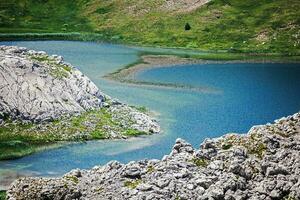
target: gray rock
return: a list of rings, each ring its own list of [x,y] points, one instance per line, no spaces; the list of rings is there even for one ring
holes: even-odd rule
[[[63,61],[62,57],[57,55],[49,56],[44,52],[38,52],[14,46],[0,46],[0,125],[4,124],[7,118],[14,120],[22,121],[23,123],[34,122],[44,128],[46,123],[55,119],[66,119],[72,116],[77,116],[87,111],[102,108],[104,104],[112,116],[112,120],[118,124],[121,123],[125,130],[132,129],[147,134],[160,133],[160,127],[157,121],[148,115],[139,111],[108,96],[101,92],[94,83],[77,69],[71,65]],[[77,132],[73,134],[61,134],[61,140],[87,140],[92,138],[89,133]],[[124,131],[116,131],[106,125],[106,138],[122,138],[126,139],[127,137],[123,135]],[[90,130],[94,130],[97,124],[97,120],[91,120],[82,124]],[[40,122],[45,122],[42,126]],[[66,125],[67,128],[72,125]]]
[[[127,168],[123,174],[124,176],[130,178],[134,179],[142,177],[141,176],[141,170],[139,166],[135,165],[136,166],[132,166],[128,168]]]
[[[290,129],[300,130],[300,112],[290,117],[284,118],[277,122],[263,126],[256,126],[250,129],[249,134],[231,137],[230,135],[211,140],[206,140],[198,150],[191,150],[191,145],[181,139],[176,140],[172,153],[160,160],[145,160],[123,164],[113,161],[103,166],[98,166],[90,170],[74,170],[60,178],[32,178],[18,179],[12,184],[7,192],[8,200],[23,199],[82,199],[86,200],[107,199],[164,199],[213,200],[243,200],[247,199],[254,200],[271,200],[282,199],[287,196],[291,199],[300,199],[300,160],[299,151],[294,145],[290,145],[292,140],[295,144],[300,143],[300,131],[289,133]],[[259,155],[248,150],[249,146],[252,148],[257,146],[257,141],[266,146],[265,152]],[[276,140],[280,145],[267,145],[277,129],[284,131],[279,135],[286,134],[286,137],[276,136]],[[221,145],[228,140],[234,144],[229,149],[223,150]],[[211,150],[215,154],[208,154],[210,159],[198,155],[204,155]],[[238,141],[236,146],[233,140]],[[253,137],[258,139],[253,141]],[[249,145],[249,141],[254,142]]]
[[[288,170],[283,166],[270,166],[272,167],[268,167],[266,171],[266,175],[269,176],[281,174],[285,175],[289,174]]]
[[[98,108],[102,106],[103,100],[103,95],[92,81],[75,68],[63,62],[61,57],[48,57],[45,52],[26,51],[26,48],[20,48],[12,46],[0,46],[0,96],[2,100],[0,102],[0,112],[6,113],[13,119],[37,121],[46,121],[58,118],[63,115],[80,113],[89,109]],[[59,60],[59,65],[55,63]]]
[[[205,196],[208,196],[206,197],[211,198],[215,200],[223,200],[224,198],[224,193],[222,189],[220,188],[213,187],[209,188]]]
[[[155,184],[160,188],[162,189],[168,186],[170,182],[170,180],[164,179],[160,179],[158,180],[157,180]]]
[[[143,191],[148,191],[152,190],[152,188],[153,186],[149,184],[140,184],[137,188],[138,190]]]

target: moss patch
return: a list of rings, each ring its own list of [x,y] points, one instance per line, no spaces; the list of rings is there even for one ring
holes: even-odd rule
[[[286,195],[288,196],[283,197],[283,200],[296,200],[296,198],[290,195]]]
[[[226,147],[224,148],[228,148],[227,144],[230,144],[230,146],[241,146],[247,149],[247,152],[256,156],[259,158],[262,158],[267,148],[265,144],[261,141],[261,137],[257,134],[255,133],[251,133],[251,134],[246,136],[232,135],[228,135],[218,143],[219,147],[221,148]],[[226,144],[225,146],[223,145]]]
[[[124,135],[129,136],[138,136],[148,134],[145,132],[134,129],[129,129],[125,131]]]
[[[207,167],[209,163],[208,160],[201,158],[195,158],[190,161],[196,165],[196,166],[201,167]]]
[[[154,166],[151,165],[147,167],[147,173],[153,173],[155,170]]]
[[[124,186],[131,189],[134,189],[142,182],[141,179],[135,179],[137,180],[130,181],[126,181],[124,182]]]
[[[263,143],[257,143],[257,145],[255,146],[247,146],[248,150],[248,151],[250,154],[254,154],[258,156],[260,158],[262,158],[267,148],[265,144]]]
[[[140,112],[144,113],[148,113],[149,112],[147,108],[144,106],[129,106],[139,111]]]
[[[49,67],[48,68],[49,73],[54,77],[59,79],[66,78],[67,78],[72,71],[72,67],[65,64],[61,64],[56,62],[56,60],[46,55],[32,55],[34,56],[30,56],[30,59],[34,60],[42,64],[44,64]]]
[[[77,177],[73,176],[69,176],[65,177],[66,179],[71,181],[75,184],[78,184],[79,183],[79,179]]]

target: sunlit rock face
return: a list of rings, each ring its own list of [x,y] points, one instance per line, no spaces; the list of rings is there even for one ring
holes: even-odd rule
[[[8,117],[16,119],[31,121],[45,121],[55,119],[65,115],[71,115],[95,108],[101,107],[104,100],[104,96],[92,81],[78,70],[69,64],[64,62],[61,56],[49,56],[44,52],[38,52],[24,48],[12,46],[0,46],[0,118],[4,119]]]
[[[171,11],[186,12],[192,11],[198,8],[211,1],[212,0],[166,0],[162,7],[167,10]]]

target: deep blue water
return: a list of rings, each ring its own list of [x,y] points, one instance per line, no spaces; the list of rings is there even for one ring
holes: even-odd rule
[[[137,54],[142,49],[117,45],[92,43],[88,42],[54,41],[43,41],[39,42],[1,42],[0,44],[10,44],[22,46],[38,50],[43,50],[50,54],[64,55],[65,60],[76,66],[94,81],[102,91],[129,104],[145,106],[156,113],[163,130],[162,134],[144,137],[134,138],[127,141],[120,140],[112,141],[93,141],[85,143],[67,145],[61,148],[46,151],[16,160],[0,162],[0,188],[2,179],[12,173],[31,174],[43,176],[60,175],[74,168],[90,168],[96,165],[103,164],[111,160],[118,160],[122,162],[147,158],[159,158],[170,152],[176,138],[180,137],[185,139],[196,147],[207,137],[217,137],[229,132],[246,133],[251,126],[271,122],[277,118],[294,113],[300,110],[300,64],[219,64],[191,65],[151,69],[142,71],[135,76],[139,80],[165,83],[186,84],[198,87],[212,88],[205,92],[176,89],[166,89],[154,87],[129,86],[104,80],[102,76],[137,60]]]

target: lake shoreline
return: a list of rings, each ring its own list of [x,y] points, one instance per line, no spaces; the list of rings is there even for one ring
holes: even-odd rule
[[[193,48],[189,48],[182,46],[163,46],[130,42],[129,41],[125,42],[119,39],[108,38],[104,35],[96,33],[86,32],[26,32],[14,33],[0,32],[0,41],[4,42],[5,41],[50,41],[54,40],[67,41],[90,42],[101,43],[106,43],[118,45],[124,45],[130,47],[160,48],[172,50],[197,51],[200,53],[204,52],[209,54],[209,56],[202,55],[201,58],[209,60],[231,60],[244,59],[248,57],[265,57],[271,60],[275,58],[284,59],[296,60],[300,63],[300,57],[299,52],[276,52],[261,50],[263,51],[255,51],[239,50],[231,49],[217,50],[207,49]],[[185,55],[189,55],[188,51]],[[144,52],[147,54],[149,53],[146,51]]]
[[[100,139],[126,139],[132,137],[143,135],[149,135],[159,133],[160,129],[157,120],[148,115],[147,109],[140,107],[127,105],[101,92],[98,88],[91,80],[70,64],[64,62],[61,56],[53,55],[51,56],[42,51],[36,51],[14,46],[8,46],[0,45],[1,67],[0,73],[4,78],[2,84],[0,98],[4,101],[0,101],[0,152],[1,150],[0,160],[9,160],[18,158],[48,149],[53,145],[61,142],[97,140]],[[17,85],[12,91],[11,85]],[[15,98],[19,101],[17,103],[13,102]],[[51,110],[48,109],[48,105],[52,105]],[[33,100],[28,98],[35,95]],[[64,90],[63,94],[59,92],[60,90]],[[50,81],[51,85],[45,84]],[[14,80],[11,76],[17,77]],[[27,100],[30,103],[24,104]]]
[[[116,71],[103,76],[105,79],[122,83],[125,83],[129,85],[137,85],[145,87],[156,87],[168,89],[184,89],[202,92],[214,92],[218,93],[219,91],[214,88],[196,87],[189,85],[184,85],[164,83],[153,82],[143,81],[136,80],[135,77],[139,72],[156,68],[182,67],[189,65],[200,64],[198,65],[213,64],[225,64],[248,63],[257,63],[255,64],[264,63],[299,63],[300,61],[280,60],[275,60],[269,59],[263,60],[259,59],[239,60],[210,60],[200,59],[194,58],[182,57],[182,55],[158,54],[156,55],[145,53],[145,55],[142,54],[137,61],[126,66]]]
[[[298,153],[300,117],[300,112],[278,119],[271,124],[253,126],[246,134],[234,134],[230,133],[216,138],[207,138],[200,145],[199,149],[195,148],[189,143],[180,138],[177,139],[170,153],[159,159],[150,159],[135,161],[125,164],[116,161],[112,161],[103,166],[95,166],[88,170],[75,169],[58,178],[22,178],[13,182],[7,192],[7,199],[25,198],[38,199],[42,196],[50,199],[54,196],[58,198],[69,196],[73,198],[96,199],[134,199],[145,198],[150,195],[159,199],[167,197],[169,199],[192,199],[197,196],[208,200],[210,196],[214,199],[233,199],[237,197],[256,199],[267,196],[271,199],[296,199],[300,198],[299,189],[299,177],[297,165],[299,158]],[[267,184],[270,188],[262,187]]]

